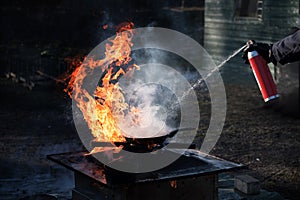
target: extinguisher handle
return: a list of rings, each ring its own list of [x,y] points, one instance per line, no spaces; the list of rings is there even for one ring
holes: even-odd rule
[[[242,57],[247,65],[248,63],[249,65],[248,56],[248,52],[257,51],[259,55],[261,55],[266,62],[269,63],[272,61],[273,62],[272,58],[271,60],[272,54],[271,50],[272,44],[262,43],[258,43],[253,40],[249,40],[246,44],[246,46],[244,50],[244,53]]]

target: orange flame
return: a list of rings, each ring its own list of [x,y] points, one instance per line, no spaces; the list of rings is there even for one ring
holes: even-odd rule
[[[177,188],[177,181],[176,180],[172,180],[169,182],[171,187],[175,189]]]
[[[118,29],[116,36],[106,44],[105,58],[101,60],[95,60],[91,58],[85,58],[84,62],[79,65],[71,74],[67,88],[65,90],[69,95],[72,98],[76,101],[78,107],[83,114],[84,118],[87,123],[90,130],[96,141],[108,141],[112,142],[121,141],[125,141],[125,138],[117,124],[118,120],[124,119],[125,111],[128,110],[128,105],[125,100],[122,90],[117,83],[111,83],[116,82],[121,75],[125,75],[128,71],[130,75],[135,69],[139,70],[139,66],[135,65],[130,66],[125,69],[121,66],[127,65],[131,60],[130,54],[131,54],[133,31],[134,24],[130,22],[127,23],[123,23]],[[105,74],[101,80],[103,85],[97,87],[93,95],[89,94],[87,90],[82,87],[84,79],[97,68],[100,68]]]
[[[141,120],[140,117],[140,109],[132,106],[130,109],[130,113],[133,124],[131,125],[140,125]]]
[[[105,30],[108,29],[108,25],[106,24],[105,24],[101,27]]]

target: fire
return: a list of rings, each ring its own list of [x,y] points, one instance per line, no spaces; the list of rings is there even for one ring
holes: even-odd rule
[[[99,60],[95,60],[92,58],[86,58],[79,66],[75,68],[69,78],[68,86],[65,90],[69,95],[76,102],[79,109],[80,109],[89,128],[96,141],[124,142],[125,138],[117,124],[118,121],[124,119],[126,114],[136,115],[137,109],[131,107],[130,109],[127,103],[126,103],[122,89],[118,83],[118,79],[122,76],[132,76],[134,71],[139,69],[139,66],[135,65],[127,66],[131,60],[130,54],[131,54],[133,31],[134,24],[130,22],[128,23],[124,23],[119,26],[115,37],[106,44],[105,58]],[[102,69],[103,75],[101,79],[101,84],[96,89],[93,94],[89,94],[87,90],[82,87],[84,79],[97,68]],[[137,124],[139,120],[136,118]]]
[[[108,29],[108,25],[106,24],[105,24],[101,27],[105,30]]]
[[[171,187],[175,189],[177,188],[177,181],[176,180],[172,180],[169,182]]]
[[[141,119],[140,114],[140,109],[135,107],[131,107],[130,110],[131,120],[134,126],[135,125],[140,125],[141,120],[140,117]]]

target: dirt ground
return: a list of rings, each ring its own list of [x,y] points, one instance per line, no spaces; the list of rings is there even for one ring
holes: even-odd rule
[[[25,181],[33,178],[36,185],[32,184],[37,193],[55,192],[57,188],[66,190],[72,188],[72,184],[63,183],[63,189],[58,181],[53,179],[53,164],[45,158],[47,154],[80,150],[82,147],[72,123],[70,108],[70,103],[61,92],[61,88],[52,84],[36,87],[30,91],[17,84],[1,79],[0,84],[1,101],[0,113],[1,121],[0,125],[1,135],[0,147],[1,153],[1,178],[0,194],[5,196],[5,192],[12,192],[18,197],[30,196],[29,188],[18,186],[8,189],[7,181],[14,181],[25,182],[24,186],[29,184]],[[226,85],[227,101],[227,116],[222,135],[212,153],[222,158],[244,164],[249,168],[235,173],[249,174],[259,179],[265,189],[278,192],[285,197],[291,199],[299,199],[300,195],[300,120],[283,114],[265,106],[256,85],[247,86],[235,85]],[[42,177],[38,174],[49,174],[45,177],[50,181],[41,182]],[[35,187],[46,183],[48,187]],[[207,120],[208,115],[203,115],[203,120]]]
[[[258,89],[255,85],[251,86],[246,86],[226,85],[227,101],[227,116],[221,137],[212,153],[222,158],[246,165],[249,169],[238,173],[244,173],[252,175],[260,180],[263,188],[273,191],[277,191],[285,197],[291,199],[299,199],[300,195],[300,159],[299,155],[300,149],[300,119],[293,117],[288,114],[284,114],[280,111],[276,111],[264,104]]]

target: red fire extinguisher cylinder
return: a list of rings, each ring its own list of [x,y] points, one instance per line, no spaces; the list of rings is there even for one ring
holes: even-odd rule
[[[251,66],[258,85],[264,100],[266,102],[270,101],[270,100],[278,98],[279,96],[276,85],[274,81],[271,73],[266,61],[259,55],[257,51],[251,51],[253,52],[248,52],[248,56],[249,62]]]

